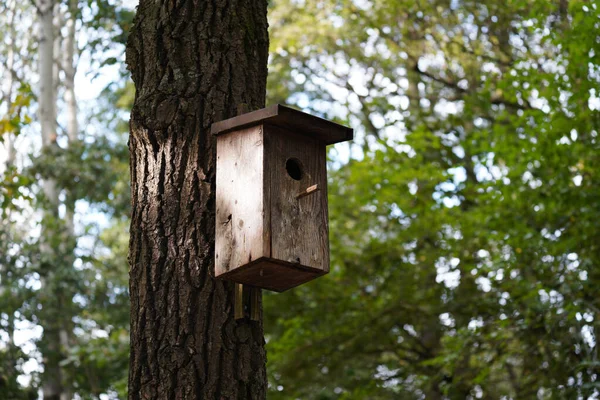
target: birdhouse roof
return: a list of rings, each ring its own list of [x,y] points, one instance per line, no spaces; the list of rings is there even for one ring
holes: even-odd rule
[[[219,135],[239,129],[262,124],[273,125],[317,138],[327,145],[349,140],[353,140],[353,130],[345,126],[314,116],[292,108],[278,104],[272,106],[218,122],[212,124],[211,131],[213,135]]]

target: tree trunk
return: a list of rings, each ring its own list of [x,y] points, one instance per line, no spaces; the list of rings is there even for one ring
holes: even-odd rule
[[[8,52],[6,59],[6,70],[3,72],[7,75],[3,77],[6,87],[6,92],[2,94],[1,103],[7,104],[6,112],[8,117],[10,117],[10,111],[13,100],[14,70],[15,50],[15,28],[16,0],[12,0],[7,6],[7,10],[9,13],[8,26],[4,28],[8,31],[7,35],[10,41]],[[6,158],[5,169],[7,170],[15,166],[16,156],[13,132],[4,132],[4,148],[6,152]],[[8,336],[7,343],[8,350],[12,352],[15,348],[14,339],[14,312],[11,310],[6,313],[7,317],[6,331]],[[9,282],[8,266],[0,264],[0,282],[4,282],[0,287],[0,298],[6,296],[7,287],[6,282]],[[5,226],[11,223],[11,208],[8,207],[0,212],[0,222]],[[9,233],[0,229],[0,240],[6,240],[10,238]]]
[[[234,319],[232,284],[214,279],[215,179],[215,141],[209,132],[213,122],[234,116],[239,105],[246,104],[250,110],[264,107],[268,58],[267,0],[216,0],[141,0],[127,47],[127,62],[136,87],[136,96],[131,116],[129,141],[132,190],[132,212],[130,252],[131,339],[129,399],[233,399],[264,398],[267,386],[262,322]]]
[[[69,0],[68,5],[68,15],[64,24],[66,27],[66,35],[64,39],[64,43],[63,59],[61,65],[64,76],[63,82],[64,88],[64,100],[66,104],[66,115],[67,119],[66,130],[69,142],[69,146],[73,146],[78,141],[79,135],[79,128],[77,116],[78,111],[77,102],[75,94],[76,54],[77,33],[76,26],[78,7],[78,0]],[[74,248],[76,243],[74,219],[75,209],[75,199],[71,196],[67,195],[64,203],[65,207],[65,227],[69,237],[67,246],[73,245],[72,251],[65,261],[69,269],[73,264],[75,260]],[[60,341],[62,349],[67,349],[71,346],[72,338],[72,330],[69,322],[62,325],[60,332]],[[71,400],[73,397],[71,386],[63,375],[63,391],[60,398],[62,400]],[[63,43],[58,42],[59,45]]]
[[[8,48],[8,53],[6,59],[6,68],[5,72],[6,76],[3,76],[6,87],[7,88],[1,99],[3,103],[7,104],[7,114],[9,114],[11,109],[13,93],[14,79],[15,42],[16,37],[15,30],[16,0],[12,0],[7,6],[7,10],[9,13],[8,26],[4,28],[8,31],[7,35],[10,40],[10,45]],[[4,147],[7,155],[6,166],[8,168],[14,165],[16,157],[13,132],[6,132],[4,136],[5,142]]]
[[[65,23],[67,33],[64,40],[64,57],[62,65],[65,76],[63,81],[64,87],[64,99],[66,104],[67,118],[66,130],[69,139],[69,143],[73,143],[78,140],[79,132],[79,126],[77,116],[78,108],[75,93],[75,85],[76,65],[75,60],[77,44],[76,27],[78,4],[78,0],[69,0],[68,6],[69,8],[69,14]]]
[[[66,106],[66,120],[67,118],[66,131],[70,147],[78,142],[79,135],[78,112],[77,100],[75,94],[75,83],[76,67],[75,58],[76,54],[75,50],[77,41],[76,28],[78,0],[69,0],[68,6],[69,10],[65,23],[67,33],[64,39],[64,44],[62,65],[62,69],[64,73],[63,86],[64,84],[64,99]],[[65,203],[66,209],[65,218],[65,222],[68,233],[73,237],[75,236],[74,223],[74,217],[75,199],[71,198],[68,195]]]
[[[55,36],[53,17],[55,4],[53,0],[39,0],[37,3],[38,15],[40,23],[39,30],[39,64],[38,68],[40,78],[39,115],[42,138],[42,150],[56,145],[56,112],[54,56]],[[42,392],[44,400],[60,400],[63,391],[62,382],[61,360],[60,323],[50,318],[40,322],[44,328],[43,339],[39,346],[43,354],[44,370],[42,378]],[[47,218],[58,218],[58,192],[55,181],[51,179],[45,179],[42,186],[43,192],[48,204],[46,210]],[[49,228],[43,225],[40,249],[42,254],[50,259],[54,259],[53,254],[54,250],[45,238],[49,236]],[[50,293],[44,305],[44,310],[51,309],[56,293]],[[53,291],[49,288],[45,288],[52,277],[41,276],[42,285],[46,291]]]
[[[43,146],[47,146],[56,142],[56,111],[54,97],[54,38],[53,13],[54,6],[53,1],[47,0],[40,0],[37,5],[40,24],[39,41],[39,71],[40,79],[39,114],[42,136],[42,140]]]

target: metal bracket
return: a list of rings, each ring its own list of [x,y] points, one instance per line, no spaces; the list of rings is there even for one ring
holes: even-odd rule
[[[243,284],[237,283],[235,285],[234,316],[237,321],[238,320],[246,318],[246,312],[247,310],[251,321],[260,321],[260,296],[261,292],[259,288],[247,286],[245,289]]]
[[[234,312],[235,318],[236,320],[243,319],[244,317],[244,312],[243,289],[243,285],[238,283],[235,283],[235,291]]]

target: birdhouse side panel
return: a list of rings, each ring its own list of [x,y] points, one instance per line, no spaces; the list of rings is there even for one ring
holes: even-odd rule
[[[266,155],[271,188],[271,257],[276,260],[329,272],[328,214],[327,209],[326,148],[324,143],[316,139],[277,127],[265,126]]]
[[[215,270],[215,277],[221,275],[245,265],[261,257],[270,255],[270,243],[265,240],[265,199],[266,193],[264,189],[264,138],[262,125],[224,134],[217,137],[216,215]]]

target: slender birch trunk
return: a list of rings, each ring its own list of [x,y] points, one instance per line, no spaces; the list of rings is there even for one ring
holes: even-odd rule
[[[63,49],[64,59],[62,65],[65,76],[64,83],[64,97],[66,104],[67,122],[66,129],[68,137],[70,143],[74,143],[78,140],[79,132],[79,126],[77,117],[78,109],[75,94],[75,85],[76,65],[75,61],[77,44],[76,39],[77,0],[70,0],[69,5],[69,14],[65,23],[67,34],[64,40],[64,51]]]
[[[13,100],[14,74],[15,46],[15,30],[16,0],[11,0],[7,8],[10,14],[8,22],[8,35],[11,42],[8,51],[6,65],[6,80],[7,90],[4,96],[4,98],[7,104],[7,113]],[[15,137],[12,132],[5,134],[5,147],[7,154],[7,159],[6,163],[7,167],[13,166],[16,159],[16,155],[14,143]]]
[[[70,0],[68,4],[69,8],[65,23],[67,33],[64,39],[64,46],[63,50],[64,58],[61,64],[64,75],[63,85],[64,87],[64,98],[66,105],[66,116],[67,120],[66,131],[69,142],[69,146],[75,145],[79,139],[79,128],[77,116],[78,110],[75,92],[75,84],[76,64],[75,60],[76,52],[76,26],[77,10],[78,4],[77,0]],[[65,204],[66,208],[65,221],[66,228],[71,239],[75,240],[74,218],[75,208],[74,199],[67,197]],[[60,332],[61,346],[66,349],[70,346],[71,338],[71,330],[68,328],[70,324],[62,327]],[[66,381],[61,396],[61,400],[71,400],[72,394],[68,388],[69,386]],[[74,260],[74,255],[70,261],[71,265]]]
[[[39,116],[41,127],[42,139],[42,143],[44,147],[50,146],[56,142],[56,104],[54,100],[54,29],[53,18],[54,2],[51,0],[40,0],[38,4],[38,15],[40,23],[39,32],[39,73],[40,79]],[[51,194],[54,188],[48,188],[52,190],[46,194]],[[48,196],[53,199],[56,196]]]
[[[8,48],[6,67],[6,75],[5,80],[7,88],[5,93],[3,93],[3,99],[7,105],[7,112],[10,112],[10,108],[13,100],[14,72],[15,46],[15,28],[16,0],[11,0],[7,6],[7,10],[10,14],[9,16],[7,30],[11,42]],[[14,166],[16,158],[14,143],[14,136],[12,132],[7,132],[4,136],[5,149],[7,154],[6,165],[6,170]],[[7,313],[8,325],[7,331],[8,335],[8,347],[11,352],[14,347],[14,313]],[[1,218],[5,219],[6,222],[10,223],[11,217],[11,212],[9,208],[0,212]],[[0,266],[0,282],[7,282],[7,272],[5,266]],[[0,297],[3,297],[6,289],[5,285],[0,285]]]
[[[57,126],[56,119],[55,42],[54,12],[55,6],[54,0],[38,0],[37,4],[39,24],[39,97],[39,116],[42,138],[42,150],[55,146],[57,137],[56,130]],[[60,324],[47,318],[43,323],[44,332],[41,347],[44,365],[44,372],[42,378],[42,392],[44,400],[62,400],[61,395],[63,391],[61,369],[59,365],[61,358]],[[47,218],[58,218],[58,193],[55,180],[45,179],[41,185],[47,202]],[[49,232],[43,228],[40,249],[42,254],[46,254],[52,259],[53,250],[44,238],[44,234]],[[42,277],[43,285],[47,286],[51,278]],[[56,301],[51,293],[49,301]],[[50,290],[48,287],[42,290]],[[51,304],[46,305],[51,308]]]
[[[54,128],[55,138],[57,138],[58,134],[57,130],[58,126],[56,122],[57,114],[56,108],[58,103],[58,91],[60,83],[60,79],[59,76],[61,68],[61,46],[62,42],[61,29],[64,24],[63,11],[62,13],[59,6],[62,1],[58,0],[53,0],[52,21],[53,31],[53,56],[52,79],[52,96],[53,98],[52,103],[54,106],[54,119],[55,117]]]
[[[75,86],[76,64],[75,60],[76,54],[76,27],[77,9],[78,5],[77,0],[69,0],[69,12],[65,22],[67,34],[64,40],[62,67],[65,76],[63,81],[64,91],[64,98],[66,105],[66,116],[67,122],[66,127],[66,131],[70,145],[77,143],[79,138],[78,109],[75,93]],[[69,235],[74,236],[74,205],[67,198],[66,211],[66,224]]]

